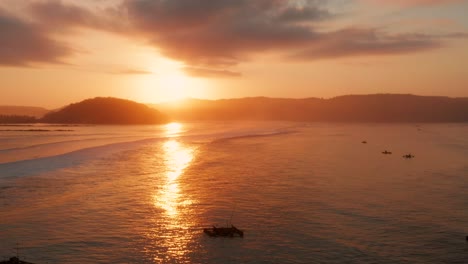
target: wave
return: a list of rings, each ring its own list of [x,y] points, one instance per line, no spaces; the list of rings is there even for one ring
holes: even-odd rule
[[[26,150],[43,149],[48,147],[52,147],[69,144],[84,142],[92,142],[108,140],[129,139],[134,139],[138,137],[132,136],[134,137],[128,136],[121,136],[119,137],[103,137],[95,138],[75,139],[69,140],[57,141],[46,143],[31,145],[27,146],[10,148],[6,149],[0,149],[0,154],[2,153],[16,151],[22,150]]]
[[[141,140],[126,142],[122,142],[98,146],[81,149],[62,154],[51,156],[36,158],[5,163],[0,164],[0,172],[1,170],[0,178],[4,179],[37,175],[48,172],[81,165],[94,160],[107,156],[113,153],[134,149],[140,145],[159,140],[162,138],[151,138]]]
[[[287,130],[283,131],[269,131],[259,132],[261,131],[255,132],[249,132],[237,134],[228,135],[224,135],[224,137],[218,138],[212,141],[212,143],[216,143],[228,141],[238,139],[246,138],[267,137],[282,135],[295,133],[297,131],[293,130]]]
[[[60,155],[84,149],[119,143],[130,142],[148,138],[134,137],[116,137],[114,138],[83,139],[72,140],[57,142],[47,143],[30,146],[13,148],[2,150],[0,150],[0,164],[14,162],[24,160],[38,159],[47,157]]]
[[[124,136],[115,136],[84,138],[78,138],[89,136],[88,134],[76,135],[68,140],[38,144],[27,146],[16,147],[0,150],[0,178],[17,177],[30,176],[79,165],[102,157],[110,153],[123,151],[135,148],[142,144],[168,139],[175,139],[187,142],[196,143],[206,143],[219,142],[242,138],[275,136],[293,133],[297,132],[292,125],[287,126],[275,124],[260,124],[257,123],[248,125],[238,124],[234,126],[224,124],[220,127],[204,124],[197,125],[195,130],[184,131],[180,136],[165,135],[158,132],[150,131],[151,133],[135,134],[131,137],[129,132]]]

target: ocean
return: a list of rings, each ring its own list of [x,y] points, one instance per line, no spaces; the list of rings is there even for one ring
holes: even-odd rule
[[[336,263],[468,263],[468,124],[423,124],[252,122],[206,122],[202,123],[175,123],[157,126],[63,126],[42,124],[26,126],[0,126],[0,261],[17,254],[22,260],[38,263]],[[202,229],[214,225],[221,227],[232,224],[244,231],[244,237],[208,237]],[[402,157],[409,153],[415,156],[411,160]],[[393,154],[381,154],[386,150]]]

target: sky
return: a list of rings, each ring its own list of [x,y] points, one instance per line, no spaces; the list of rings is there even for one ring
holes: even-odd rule
[[[51,109],[97,96],[108,96],[128,99],[146,103],[158,103],[188,97],[207,99],[235,98],[259,96],[297,98],[315,97],[326,98],[350,94],[396,93],[458,97],[468,97],[468,0],[80,0],[0,0],[0,105],[16,105],[39,106]]]

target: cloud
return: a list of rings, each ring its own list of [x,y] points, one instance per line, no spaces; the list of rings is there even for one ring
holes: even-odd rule
[[[0,8],[0,65],[21,66],[30,66],[35,63],[55,63],[64,64],[63,59],[77,52],[77,49],[73,48],[73,43],[67,43],[58,41],[52,37],[58,35],[67,37],[72,29],[80,27],[109,31],[118,31],[123,32],[125,25],[119,18],[123,15],[114,9],[110,9],[102,10],[98,13],[82,7],[60,1],[49,0],[47,1],[33,1],[24,7],[18,9],[26,13],[18,13],[17,9],[15,15],[8,13]],[[116,18],[118,22],[114,22]]]
[[[278,17],[279,20],[285,22],[297,22],[315,20],[322,20],[327,19],[332,17],[331,13],[330,12],[326,10],[320,9],[318,7],[306,6],[308,7],[298,8],[288,8],[283,11]]]
[[[189,67],[186,67],[182,68],[186,73],[194,77],[215,78],[231,78],[240,77],[242,73],[225,70],[216,70],[203,68]]]
[[[251,54],[271,50],[292,48],[306,43],[314,38],[316,34],[307,26],[296,22],[314,22],[322,18],[327,12],[311,6],[312,1],[304,1],[304,6],[291,6],[288,1],[270,0],[178,0],[164,1],[134,0],[125,2],[129,18],[138,32],[146,37],[166,56],[183,61],[190,65],[197,66],[228,66],[237,64]]]
[[[442,5],[446,5],[455,3],[459,3],[464,1],[466,0],[364,0],[362,1],[378,4],[394,5],[403,6],[427,6]]]
[[[27,22],[8,14],[0,9],[0,41],[1,45],[0,52],[0,65],[21,66],[27,66],[37,62],[56,63],[63,63],[62,58],[74,52],[74,50],[68,46],[49,37],[48,32],[42,29],[39,25]]]
[[[457,34],[453,36],[431,36],[419,34],[410,34],[388,35],[381,33],[374,29],[346,29],[322,35],[320,40],[310,44],[306,49],[294,53],[290,58],[297,60],[310,60],[354,56],[379,55],[389,55],[402,54],[416,52],[438,48],[442,46],[440,38],[455,37],[461,36]]]
[[[100,10],[100,9],[91,10],[83,6],[80,6],[55,0],[33,2],[29,7],[29,12],[33,18],[39,22],[46,28],[50,30],[66,31],[75,28],[89,28],[112,31],[117,31],[123,28],[124,24],[122,18],[123,14],[120,13],[119,10],[109,8]]]
[[[95,25],[96,17],[89,11],[82,7],[80,7],[70,4],[64,4],[60,1],[46,1],[44,2],[36,2],[30,5],[30,9],[33,16],[41,21],[45,24],[59,25],[63,27],[70,26],[79,25],[83,26],[88,25]]]
[[[27,10],[36,24],[0,15],[1,40],[8,39],[12,48],[18,43],[20,49],[8,52],[3,47],[0,53],[0,63],[25,64],[36,61],[58,62],[63,57],[73,52],[71,48],[50,38],[48,32],[69,33],[70,29],[81,27],[121,33],[131,38],[143,39],[165,56],[185,63],[185,71],[192,76],[215,77],[237,77],[241,74],[232,69],[238,64],[248,60],[258,54],[270,52],[288,53],[291,60],[310,60],[354,56],[404,54],[425,51],[442,47],[446,38],[462,37],[464,33],[452,33],[454,36],[436,36],[412,34],[385,34],[373,28],[347,28],[336,30],[326,29],[321,23],[325,20],[332,20],[336,15],[324,6],[325,1],[313,0],[127,0],[106,9],[91,9],[66,2],[49,0],[32,2]],[[393,4],[397,3],[432,4],[454,3],[459,0],[438,1],[434,0],[358,0]],[[146,73],[138,70],[132,73]],[[5,31],[3,27],[10,29]]]
[[[333,14],[321,6],[319,1],[248,0],[158,0],[127,0],[125,4],[129,18],[137,32],[145,37],[166,56],[186,63],[191,74],[201,75],[211,71],[199,70],[213,68],[225,70],[247,59],[254,54],[271,51],[283,52],[288,50],[291,59],[310,60],[351,56],[407,54],[442,47],[442,38],[432,38],[427,36],[409,35],[394,35],[378,33],[376,29],[344,29],[333,31],[320,31],[320,21],[334,18]]]

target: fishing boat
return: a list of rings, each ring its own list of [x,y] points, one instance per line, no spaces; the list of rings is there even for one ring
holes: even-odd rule
[[[0,261],[0,264],[35,264],[30,262],[20,260],[19,253],[20,248],[19,243],[16,243],[15,252],[16,250],[16,256],[14,256],[8,259],[9,260]]]
[[[406,159],[414,158],[415,156],[411,154],[408,154],[401,156]]]
[[[209,236],[214,237],[232,237],[236,236],[243,237],[244,233],[243,231],[239,229],[232,225],[230,226],[232,227],[219,227],[213,226],[210,228],[205,228],[204,227],[203,232]]]
[[[392,152],[386,150],[381,153],[383,154],[392,154]]]

